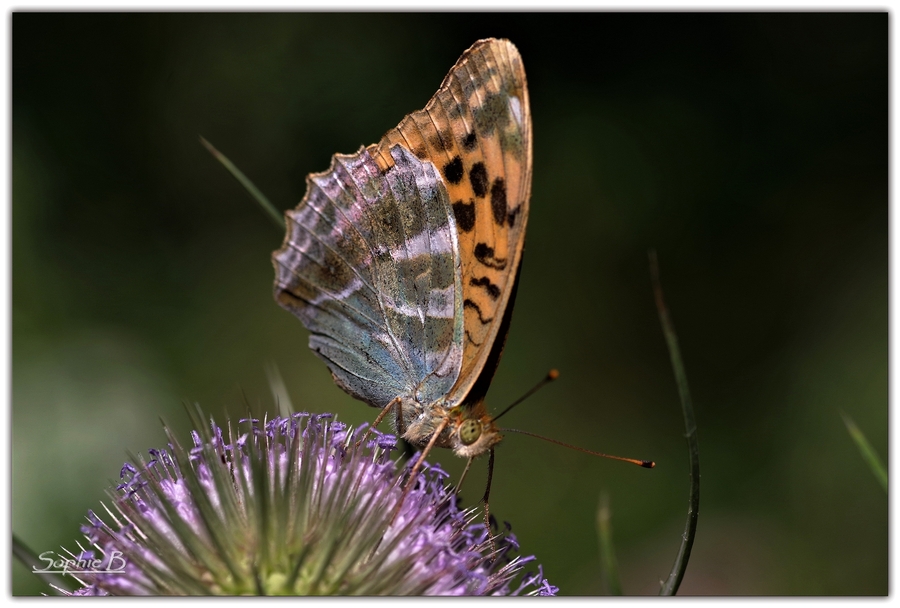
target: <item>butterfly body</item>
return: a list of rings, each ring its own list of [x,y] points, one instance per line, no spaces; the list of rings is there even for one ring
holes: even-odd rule
[[[531,120],[520,54],[508,40],[481,40],[464,53],[425,108],[409,115],[378,142],[351,155],[335,155],[329,170],[307,177],[307,193],[297,208],[286,212],[287,233],[282,247],[273,254],[276,301],[297,316],[310,331],[310,348],[327,363],[338,386],[371,406],[396,408],[392,418],[399,434],[418,447],[433,445],[452,449],[458,455],[471,458],[488,451],[502,438],[484,406],[484,397],[502,352],[510,321],[527,220],[531,170]]]

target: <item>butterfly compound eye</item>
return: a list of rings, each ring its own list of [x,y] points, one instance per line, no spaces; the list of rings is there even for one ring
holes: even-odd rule
[[[478,440],[481,434],[481,424],[477,421],[472,419],[468,419],[463,421],[459,429],[459,436],[462,443],[467,446],[472,444]]]

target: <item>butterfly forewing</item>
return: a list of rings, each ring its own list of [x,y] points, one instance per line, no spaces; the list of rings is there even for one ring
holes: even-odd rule
[[[511,294],[521,256],[528,213],[531,165],[531,119],[525,77],[520,55],[512,44],[504,40],[483,40],[472,46],[451,70],[438,91],[423,110],[411,114],[369,149],[379,166],[386,169],[392,165],[391,148],[398,144],[410,149],[417,157],[434,163],[440,172],[452,205],[459,244],[464,322],[461,369],[456,383],[446,396],[448,405],[463,402],[484,368],[498,334]]]

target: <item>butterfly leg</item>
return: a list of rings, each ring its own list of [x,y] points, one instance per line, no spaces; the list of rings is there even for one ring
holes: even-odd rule
[[[454,491],[455,494],[458,494],[464,481],[469,470],[475,458],[469,458],[464,469],[463,473],[462,473]]]
[[[402,411],[402,407],[394,407],[395,413],[395,429],[397,430],[398,436],[403,437],[406,431],[406,430],[403,424]]]
[[[393,524],[397,517],[404,502],[416,479],[418,473],[425,459],[432,449],[443,430],[449,425],[450,421],[449,417],[445,417],[435,430],[429,442],[423,450],[413,467],[408,476],[399,501],[389,525]]]
[[[491,487],[495,456],[495,452],[493,448],[491,448],[489,453],[488,472],[485,492],[483,497],[484,507],[484,519],[487,535],[490,541],[493,552],[496,553],[497,549],[494,538],[491,532],[490,521],[489,499]]]
[[[391,409],[396,409],[398,418],[399,420],[401,407],[396,407],[399,403],[399,398],[395,398],[386,405],[380,412],[374,421],[371,426],[369,426],[361,439],[356,444],[356,449],[368,439],[372,429],[376,428]]]

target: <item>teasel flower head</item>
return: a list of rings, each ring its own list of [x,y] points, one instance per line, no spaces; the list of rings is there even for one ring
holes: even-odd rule
[[[265,421],[241,420],[246,432],[236,435],[228,424],[224,432],[210,419],[207,423],[198,409],[194,416],[193,446],[184,450],[168,429],[169,449],[148,451],[150,457],[124,466],[105,520],[91,511],[82,530],[89,543],[72,557],[97,560],[100,566],[77,576],[82,586],[74,595],[554,595],[558,589],[547,582],[539,566],[536,574],[522,572],[535,557],[514,556],[519,547],[511,532],[489,538],[477,509],[458,509],[458,497],[446,487],[447,474],[436,465],[425,466],[394,516],[408,471],[391,458],[396,438],[372,430],[365,445],[356,446],[364,434],[324,415],[298,413]]]

